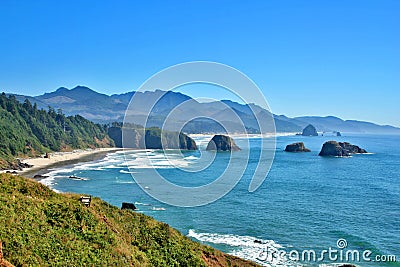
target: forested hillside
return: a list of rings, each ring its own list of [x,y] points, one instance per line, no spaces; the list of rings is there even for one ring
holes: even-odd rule
[[[113,146],[113,141],[107,136],[107,127],[97,124],[95,124],[79,115],[65,117],[61,110],[55,110],[49,106],[49,110],[38,109],[36,104],[32,105],[30,101],[26,100],[22,103],[18,102],[14,96],[7,97],[3,92],[0,97],[0,169],[9,168],[15,166],[14,158],[24,156],[34,156],[49,151],[59,151],[84,148],[106,147]]]

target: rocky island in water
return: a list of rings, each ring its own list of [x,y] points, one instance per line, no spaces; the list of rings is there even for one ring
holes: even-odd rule
[[[359,146],[353,145],[347,142],[328,141],[324,143],[322,148],[319,154],[319,156],[329,156],[346,157],[350,156],[352,154],[359,154],[366,153],[368,152],[364,149],[360,148]]]
[[[235,143],[233,139],[231,137],[224,135],[215,135],[210,141],[207,146],[206,150],[213,151],[237,151],[241,150]]]

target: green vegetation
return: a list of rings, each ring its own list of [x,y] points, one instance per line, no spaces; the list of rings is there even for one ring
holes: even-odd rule
[[[16,266],[256,266],[256,264],[225,254],[210,247],[202,245],[192,241],[164,223],[158,222],[146,215],[116,208],[97,198],[93,198],[91,207],[86,207],[78,201],[79,196],[74,194],[57,194],[45,186],[27,178],[5,174],[0,174],[0,240],[3,245],[3,258]]]
[[[52,107],[47,110],[39,110],[36,104],[32,105],[28,99],[23,103],[18,102],[14,96],[7,97],[3,92],[0,96],[0,169],[8,168],[12,167],[14,157],[29,156],[34,156],[46,152],[86,148],[105,147],[113,146],[113,141],[107,136],[107,127],[95,124],[78,115],[72,116],[65,116],[60,109],[56,112]]]

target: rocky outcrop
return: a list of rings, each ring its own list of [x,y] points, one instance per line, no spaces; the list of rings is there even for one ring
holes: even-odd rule
[[[302,142],[296,142],[298,143],[293,143],[286,146],[285,151],[288,152],[311,152],[311,150],[305,147],[304,143]]]
[[[336,132],[336,136],[342,136],[341,133],[342,132]]]
[[[352,154],[363,153],[367,153],[367,151],[355,145],[353,145],[347,142],[346,142],[329,141],[324,143],[322,148],[319,154],[319,156],[331,156],[346,157],[351,155]]]
[[[50,176],[37,174],[36,175],[35,174],[33,178],[36,179],[42,179],[47,178]]]
[[[318,136],[318,134],[315,127],[312,125],[310,124],[304,128],[302,132],[302,136]]]
[[[113,139],[117,147],[122,147],[123,145],[127,148],[148,149],[174,149],[193,150],[197,150],[197,146],[194,140],[185,134],[177,132],[170,131],[166,131],[162,132],[161,129],[155,127],[146,129],[137,127],[138,128],[118,127],[110,127],[108,132],[109,136]],[[122,136],[122,130],[124,133],[124,141],[123,143]]]
[[[30,168],[34,166],[27,163],[21,162],[21,160],[19,159],[17,159],[14,161],[4,163],[4,167],[0,169],[7,170],[17,170],[21,171],[25,168]]]
[[[210,141],[207,146],[206,150],[221,151],[237,151],[241,149],[236,145],[234,141],[231,137],[224,135],[215,135]]]
[[[27,163],[21,162],[20,159],[17,159],[17,161],[18,169],[21,170],[24,168],[30,168],[34,166]]]
[[[198,149],[196,144],[194,140],[188,136],[182,133],[181,132],[179,136],[180,144],[180,149],[191,150],[196,150]]]
[[[359,147],[360,146],[353,145],[347,142],[339,142],[339,144],[343,149],[347,151],[351,154],[356,154],[367,153],[367,151],[366,150]]]
[[[137,210],[136,206],[132,203],[123,202],[121,208],[122,209]]]
[[[319,154],[319,156],[338,156],[340,157],[345,156],[349,156],[349,154],[345,152],[338,142],[334,141],[329,141],[324,143],[322,148]]]

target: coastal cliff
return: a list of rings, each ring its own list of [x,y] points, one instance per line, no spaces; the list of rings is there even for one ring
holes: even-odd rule
[[[113,139],[117,147],[122,147],[142,149],[174,149],[193,150],[197,150],[197,146],[194,140],[182,132],[164,131],[158,128],[154,127],[146,129],[140,126],[134,125],[125,127],[119,126],[109,127],[108,132],[109,136]],[[121,140],[123,135],[125,140]]]
[[[184,236],[167,224],[156,221],[150,217],[142,214],[126,210],[121,210],[97,198],[92,198],[90,208],[79,202],[79,195],[73,194],[59,194],[45,186],[30,179],[0,173],[0,238],[3,250],[3,259],[16,266],[53,266],[61,264],[67,266],[217,266],[259,266],[254,263],[221,252],[208,246],[199,244]]]

